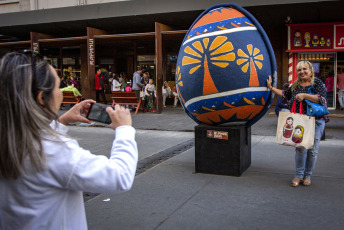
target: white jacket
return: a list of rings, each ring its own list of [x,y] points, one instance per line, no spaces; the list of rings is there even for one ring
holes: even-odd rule
[[[112,91],[120,91],[121,90],[121,86],[120,82],[115,79],[113,79],[112,84]]]
[[[148,93],[148,91],[154,92],[153,93],[156,98],[156,96],[155,85],[153,84],[147,84],[145,87],[145,95],[149,94]]]
[[[162,86],[162,94],[168,96],[169,98],[171,94],[171,90],[169,86],[166,87],[168,88],[164,88],[164,86]]]
[[[29,171],[16,180],[6,179],[0,179],[0,230],[12,229],[30,229],[34,230],[45,229],[87,229],[87,225],[82,191],[97,193],[117,193],[129,190],[131,187],[134,179],[137,163],[138,156],[137,145],[135,139],[135,129],[130,126],[120,126],[115,131],[116,137],[112,145],[110,159],[102,155],[94,155],[90,152],[81,148],[76,140],[72,140],[61,136],[64,142],[59,142],[51,138],[42,142],[46,158],[47,169],[38,173],[33,173],[28,158],[24,161]],[[68,128],[59,123],[57,131],[62,134],[66,134]]]

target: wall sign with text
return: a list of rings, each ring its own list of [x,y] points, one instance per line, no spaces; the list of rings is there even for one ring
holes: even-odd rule
[[[344,24],[342,25],[335,25],[334,28],[335,37],[334,44],[334,48],[337,49],[342,49],[340,48],[344,49]]]

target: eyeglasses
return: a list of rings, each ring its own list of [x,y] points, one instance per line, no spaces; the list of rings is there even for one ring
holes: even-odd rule
[[[38,59],[41,60],[45,60],[45,57],[39,53],[38,52],[26,49],[25,50],[17,51],[17,53],[26,55],[31,57],[32,74],[33,79],[35,79],[36,75],[36,62]]]

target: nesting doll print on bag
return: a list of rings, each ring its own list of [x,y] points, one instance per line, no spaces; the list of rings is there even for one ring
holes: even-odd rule
[[[303,139],[303,136],[304,130],[303,126],[299,125],[297,126],[296,126],[293,134],[292,141],[295,143],[301,143]]]
[[[286,138],[290,138],[292,134],[293,130],[293,119],[292,117],[288,117],[286,121],[286,123],[283,128],[283,137]]]

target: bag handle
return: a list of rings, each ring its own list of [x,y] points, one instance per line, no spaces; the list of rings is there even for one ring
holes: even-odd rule
[[[291,113],[294,113],[295,115],[296,111],[296,100],[294,100],[291,110]],[[303,109],[302,102],[300,102],[300,106],[299,110],[301,115],[304,115],[304,110]]]
[[[304,113],[302,101],[300,101],[300,109],[299,107],[300,113],[302,115],[306,114]]]
[[[294,100],[292,107],[290,112],[292,113],[296,113],[296,100]]]
[[[308,88],[308,94],[311,94],[315,95],[316,94],[315,89],[311,83],[309,90]]]

